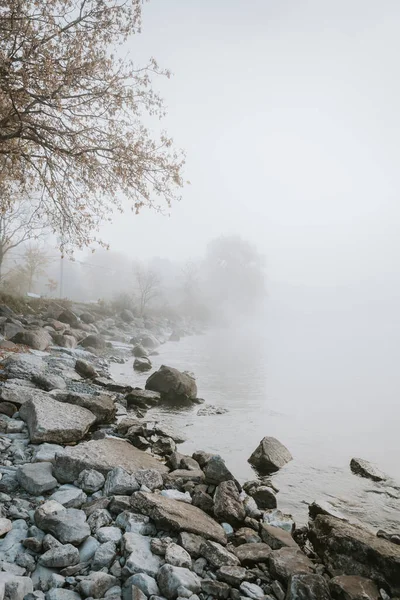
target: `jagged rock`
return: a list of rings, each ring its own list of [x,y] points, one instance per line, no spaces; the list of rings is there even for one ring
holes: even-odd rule
[[[71,393],[57,393],[54,398],[60,402],[65,402],[72,405],[80,406],[88,410],[96,416],[96,422],[101,423],[111,423],[114,421],[116,413],[116,407],[113,398],[109,395],[103,394],[99,395]]]
[[[136,573],[145,573],[150,576],[155,577],[160,566],[160,558],[151,552],[150,543],[150,539],[136,533],[125,533],[123,536],[123,541],[124,555],[127,557],[124,569],[128,575],[132,575]]]
[[[136,480],[140,486],[144,486],[152,491],[161,488],[163,485],[163,479],[160,472],[155,469],[139,469],[135,475]]]
[[[308,574],[313,573],[313,564],[307,556],[298,549],[294,548],[285,547],[278,550],[272,551],[269,562],[270,572],[273,578],[286,583],[292,574]]]
[[[66,334],[54,333],[56,334],[52,334],[53,344],[62,348],[66,348],[73,349],[77,347],[77,340],[74,336]]]
[[[332,597],[336,600],[381,600],[381,595],[377,586],[372,580],[358,576],[341,575],[335,577],[329,581],[329,587]]]
[[[12,530],[12,523],[9,519],[1,517],[0,520],[0,537],[4,536],[7,533]]]
[[[98,376],[98,373],[95,368],[92,364],[82,359],[78,359],[75,364],[75,369],[78,374],[85,378],[94,378]]]
[[[224,481],[219,484],[214,495],[214,513],[218,520],[230,523],[233,527],[238,526],[245,520],[245,510],[243,504],[240,499],[238,491],[234,481]]]
[[[93,334],[89,334],[88,336],[83,339],[80,343],[81,346],[85,348],[92,348],[100,350],[104,350],[106,346],[106,344],[105,339],[100,336],[101,335]]]
[[[3,362],[3,366],[9,379],[23,380],[30,380],[32,376],[44,370],[45,365],[41,357],[31,354],[27,354],[13,354],[5,359]],[[12,401],[9,397],[4,396],[4,391],[6,386],[1,387],[2,399]],[[26,381],[24,385],[34,387],[30,382]]]
[[[140,486],[134,476],[120,467],[116,467],[108,472],[104,488],[104,493],[106,496],[121,495],[129,495],[138,490]]]
[[[0,573],[0,594],[3,587],[4,600],[23,600],[26,595],[33,592],[33,586],[31,578],[27,577],[20,576],[16,576],[10,573]]]
[[[32,380],[37,386],[46,391],[50,391],[56,389],[62,390],[66,389],[66,384],[64,380],[61,376],[55,374],[43,373],[40,373],[33,375]]]
[[[33,458],[33,462],[50,462],[54,463],[56,453],[62,453],[64,450],[63,446],[56,444],[42,443],[37,449]]]
[[[260,534],[263,541],[274,550],[277,550],[283,547],[299,548],[297,544],[293,538],[290,533],[284,530],[279,527],[274,527],[265,523],[262,523],[260,529]]]
[[[178,589],[183,588],[195,594],[200,593],[201,587],[201,582],[197,575],[188,569],[166,564],[160,568],[157,576],[157,580],[161,593],[169,600],[173,600],[179,596]]]
[[[107,573],[101,572],[92,572],[87,576],[82,578],[79,584],[79,592],[86,598],[94,598],[96,599],[103,598],[109,589],[118,584],[118,580],[113,576]]]
[[[51,568],[61,568],[77,564],[80,562],[79,552],[77,548],[71,544],[65,544],[49,549],[39,557],[39,561],[43,566]]]
[[[207,540],[202,544],[201,549],[201,556],[205,558],[213,567],[220,568],[221,566],[228,565],[234,566],[239,565],[239,559],[220,544],[212,541]]]
[[[66,483],[75,481],[82,470],[91,468],[97,470],[105,475],[113,468],[119,466],[137,477],[137,471],[141,469],[151,468],[163,473],[168,471],[167,467],[149,454],[135,448],[126,441],[117,439],[107,438],[106,439],[96,440],[85,442],[73,447],[67,447],[62,455],[56,457],[54,472],[55,477],[62,483]]]
[[[217,485],[224,481],[234,480],[234,476],[232,474],[226,466],[225,461],[218,455],[212,455],[209,459],[204,467],[204,472],[206,480],[209,484]]]
[[[17,412],[17,408],[15,404],[11,403],[12,402],[2,401],[4,402],[0,402],[0,414],[3,414],[7,416],[11,417]]]
[[[37,329],[33,330],[26,330],[18,332],[11,340],[13,343],[28,346],[36,350],[45,351],[52,343],[52,338],[46,330],[42,329]]]
[[[253,566],[259,563],[268,563],[271,555],[272,550],[267,544],[261,543],[247,543],[241,545],[234,550],[235,554],[238,558],[241,564],[245,566]]]
[[[276,497],[271,487],[265,486],[258,486],[252,494],[252,497],[256,503],[258,508],[262,510],[273,509],[277,507],[277,502]]]
[[[144,356],[142,357],[135,358],[133,365],[134,370],[142,372],[147,371],[152,369],[152,364],[149,358]]]
[[[121,530],[117,527],[109,526],[100,527],[96,532],[97,539],[102,543],[112,542],[116,545],[121,540],[122,536]]]
[[[197,388],[195,380],[191,375],[185,372],[181,372],[174,368],[163,365],[146,380],[146,389],[159,392],[164,400],[168,402],[194,400],[197,395]]]
[[[235,546],[239,546],[245,544],[260,543],[261,539],[254,529],[252,529],[249,527],[244,527],[237,530],[234,534],[232,538],[232,542]]]
[[[89,516],[87,522],[90,528],[92,533],[96,533],[100,528],[107,526],[112,523],[112,518],[110,514],[107,509],[102,508],[98,508],[93,512]]]
[[[149,390],[134,389],[125,396],[127,403],[128,408],[134,406],[145,409],[151,406],[159,404],[161,400],[161,396],[159,392],[156,392]]]
[[[351,471],[355,474],[365,478],[368,478],[372,480],[377,482],[386,480],[387,476],[369,462],[363,459],[357,458],[352,458],[350,464]]]
[[[393,595],[400,595],[400,546],[378,537],[366,530],[359,527],[329,516],[319,515],[310,525],[309,536],[315,550],[330,571],[347,575],[358,575],[372,579],[377,582],[383,587],[388,587]]]
[[[125,582],[122,593],[124,598],[126,598],[126,600],[130,600],[129,595],[129,588],[133,585],[140,589],[144,593],[147,598],[151,596],[158,596],[160,593],[156,580],[152,577],[144,573],[138,573],[128,578]]]
[[[274,437],[264,437],[249,459],[249,463],[262,473],[269,473],[277,471],[293,458],[287,448]]]
[[[307,600],[331,600],[331,597],[328,585],[326,581],[321,575],[307,574],[298,574],[292,576],[289,581],[286,597],[286,600],[299,600],[299,598]]]
[[[31,494],[36,496],[53,489],[57,486],[57,481],[52,474],[52,467],[51,463],[40,462],[36,463],[27,463],[19,467],[17,471],[17,480],[22,487]]]
[[[116,556],[116,546],[114,542],[108,541],[109,542],[102,543],[97,549],[93,558],[91,567],[93,571],[98,571],[104,568],[109,568],[113,562]]]
[[[315,518],[319,515],[327,515],[335,517],[344,520],[349,520],[341,513],[329,503],[330,502],[323,500],[313,502],[309,506],[309,515],[311,519]]]
[[[209,579],[203,579],[201,583],[202,592],[213,598],[217,598],[223,600],[228,600],[230,592],[230,587],[226,583]]]
[[[200,483],[204,482],[205,478],[203,471],[199,470],[192,470],[180,469],[175,471],[170,472],[165,478],[165,482],[171,484],[177,484],[179,487],[185,483],[189,481],[196,483]]]
[[[79,488],[73,485],[66,484],[59,487],[57,491],[53,493],[50,499],[60,503],[66,508],[80,508],[87,500],[87,495]]]
[[[237,566],[223,565],[217,572],[217,578],[227,583],[232,586],[239,587],[240,583],[246,578],[247,574],[247,570],[243,567]]]
[[[201,548],[204,542],[204,538],[198,535],[184,531],[179,534],[178,539],[178,543],[194,558],[198,558],[201,554]]]
[[[211,518],[198,508],[188,504],[166,498],[160,495],[151,494],[143,492],[137,492],[132,495],[131,500],[132,506],[140,512],[150,517],[156,524],[168,530],[185,531],[197,534],[202,536],[222,543],[226,543],[226,535],[222,527]]]
[[[163,489],[165,490],[161,490],[161,495],[171,499],[181,501],[190,504],[192,503],[192,497],[191,497],[189,492],[184,493],[174,489]]]
[[[26,423],[28,427],[30,438],[32,443],[52,442],[59,443],[67,443],[81,440],[87,432],[96,419],[92,412],[80,407],[67,404],[63,405],[49,397],[40,396],[30,400],[23,405],[20,410],[20,416]]]
[[[201,490],[196,490],[192,497],[192,501],[193,505],[199,508],[205,512],[211,514],[213,513],[214,503],[212,497],[208,494]]]
[[[240,590],[245,596],[254,600],[261,600],[265,596],[263,591],[261,587],[256,584],[245,581],[240,584]]]
[[[52,534],[63,544],[67,544],[80,545],[90,534],[90,528],[86,521],[86,514],[81,510],[72,508],[66,509],[61,505],[53,501],[49,501],[35,510],[35,521],[37,526],[44,531]]]
[[[174,566],[189,568],[190,570],[192,563],[191,558],[188,552],[182,547],[174,543],[170,543],[166,548],[165,557],[165,562]]]

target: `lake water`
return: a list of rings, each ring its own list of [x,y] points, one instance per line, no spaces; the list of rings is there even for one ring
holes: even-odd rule
[[[368,459],[400,483],[399,438],[399,358],[400,324],[389,315],[397,306],[382,308],[378,319],[379,306],[374,304],[372,320],[371,306],[364,302],[349,304],[345,298],[315,298],[312,305],[308,297],[289,298],[285,295],[269,299],[266,314],[255,323],[239,320],[227,328],[214,329],[202,335],[183,338],[180,342],[169,342],[159,347],[159,356],[151,357],[155,369],[162,364],[193,372],[196,376],[199,396],[205,399],[206,403],[227,408],[227,414],[197,417],[198,406],[185,410],[156,409],[147,414],[172,423],[187,435],[189,441],[180,446],[180,451],[188,453],[198,449],[220,454],[241,483],[255,476],[247,460],[264,435],[274,436],[288,447],[295,459],[272,478],[279,490],[278,507],[294,515],[299,524],[307,521],[307,505],[314,500],[324,499],[346,515],[375,527],[398,530],[399,490],[358,477],[350,473],[349,462],[353,456]],[[148,374],[134,374],[130,360],[126,365],[112,365],[114,379],[143,387]]]

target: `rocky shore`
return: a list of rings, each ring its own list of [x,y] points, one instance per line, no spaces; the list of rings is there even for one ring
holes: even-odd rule
[[[165,365],[149,376],[144,390],[122,385],[110,379],[109,361],[124,362],[127,350],[134,358],[134,368],[141,371],[151,370],[151,355],[162,341],[178,338],[188,332],[187,324],[158,319],[144,321],[126,310],[111,318],[86,308],[72,310],[53,303],[32,315],[16,315],[5,306],[0,307],[0,355],[0,600],[78,600],[88,598],[115,600],[177,599],[224,600],[384,600],[400,598],[400,539],[396,532],[375,534],[334,514],[322,504],[311,504],[309,526],[297,528],[291,517],[280,512],[272,474],[293,458],[288,450],[272,437],[263,438],[249,459],[256,470],[253,480],[240,485],[222,457],[200,450],[188,457],[177,450],[184,437],[164,424],[145,417],[147,409],[159,403],[185,404],[199,401],[194,376]],[[379,481],[382,475],[360,459],[352,459],[352,472]],[[115,340],[125,345],[124,353],[115,348]]]

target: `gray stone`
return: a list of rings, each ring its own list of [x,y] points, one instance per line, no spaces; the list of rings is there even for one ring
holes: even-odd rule
[[[277,471],[293,458],[287,448],[274,437],[264,437],[249,459],[250,464],[256,468],[261,473],[269,473]]]
[[[19,467],[17,471],[17,479],[19,483],[26,491],[35,496],[40,495],[47,491],[54,489],[58,485],[56,480],[52,474],[52,463],[39,462],[37,463],[27,463]]]
[[[12,523],[9,519],[1,517],[0,518],[0,537],[4,536],[7,533],[12,530]]]
[[[18,576],[8,573],[0,573],[0,594],[3,587],[4,596],[4,600],[23,600],[26,595],[33,592],[33,588],[32,581],[29,577]]]
[[[132,407],[132,406],[146,409],[147,408],[159,404],[161,400],[161,396],[160,393],[149,390],[134,389],[125,396],[128,408]]]
[[[204,579],[201,583],[202,592],[213,598],[224,599],[228,599],[230,592],[230,587],[226,583],[209,579]]]
[[[129,576],[138,573],[145,573],[150,576],[155,577],[160,566],[160,558],[152,554],[150,544],[150,539],[135,533],[125,533],[123,536],[123,542],[124,554],[127,558],[124,568]]]
[[[235,554],[238,558],[241,564],[247,566],[253,566],[260,563],[268,563],[272,551],[270,547],[266,544],[262,543],[246,543],[241,545],[234,550]]]
[[[239,497],[238,491],[234,481],[224,481],[219,484],[214,495],[214,513],[218,520],[223,522],[227,522],[233,526],[239,526],[244,520],[246,515],[244,507]]]
[[[54,374],[44,372],[44,373],[33,374],[32,380],[37,386],[46,391],[50,391],[56,389],[63,390],[67,388],[66,384],[64,380],[61,376]]]
[[[204,538],[196,534],[190,533],[184,531],[179,534],[178,539],[178,543],[194,558],[198,558],[201,554],[201,548],[204,542]]]
[[[174,543],[170,543],[166,548],[165,557],[165,562],[174,566],[189,568],[190,570],[192,563],[191,557],[189,554],[184,548]]]
[[[137,492],[132,495],[131,500],[132,505],[135,509],[151,518],[156,524],[168,530],[183,531],[200,535],[208,539],[215,540],[222,543],[226,543],[226,535],[222,527],[211,518],[198,508],[188,504],[167,498],[159,495],[142,492]]]
[[[106,345],[105,339],[103,338],[99,335],[93,334],[91,334],[86,337],[80,342],[80,345],[85,348],[92,348],[96,349],[103,350],[105,349]]]
[[[116,406],[112,397],[106,394],[99,395],[89,394],[82,394],[67,392],[58,392],[53,394],[56,400],[73,405],[80,406],[88,410],[95,415],[97,423],[113,423],[116,415]]]
[[[283,547],[290,547],[299,549],[298,545],[293,538],[290,533],[279,527],[274,527],[265,523],[262,523],[260,529],[260,534],[263,541],[274,550],[279,549]]]
[[[108,540],[108,542],[101,544],[97,549],[93,558],[92,565],[92,571],[98,571],[104,568],[109,568],[113,562],[116,556],[116,546],[114,542]]]
[[[389,589],[392,595],[400,595],[400,546],[377,536],[362,528],[329,516],[318,515],[310,525],[310,531],[309,536],[315,550],[329,570],[334,573],[349,575],[358,575],[372,579],[381,586]]]
[[[245,596],[254,600],[260,600],[265,597],[264,596],[264,592],[261,587],[253,583],[252,583],[245,581],[240,584],[240,590]]]
[[[137,344],[133,347],[132,352],[133,356],[137,358],[146,357],[148,356],[148,352],[141,344]]]
[[[10,563],[15,562],[17,555],[24,551],[24,547],[21,543],[27,536],[28,527],[26,523],[23,519],[18,519],[13,521],[12,528],[1,541],[1,545],[0,549],[1,553],[1,560],[4,560]]]
[[[286,597],[286,600],[331,600],[331,597],[328,585],[326,581],[321,575],[307,574],[298,574],[291,577],[289,581]]]
[[[197,388],[195,380],[189,373],[177,371],[179,370],[163,365],[146,380],[146,389],[158,392],[160,393],[163,399],[170,402],[191,400],[197,398]]]
[[[31,377],[44,369],[45,365],[41,357],[30,354],[13,354],[5,359],[3,365],[7,373],[9,379],[31,379]],[[18,403],[16,397],[5,394],[5,392],[8,386],[4,386],[1,391],[1,396],[2,400],[14,402],[18,405],[23,403],[23,401]],[[16,387],[12,387],[8,390],[16,391]],[[28,386],[28,382],[24,383]]]
[[[98,376],[98,373],[92,364],[82,359],[78,359],[75,364],[75,369],[78,374],[85,378],[94,378]]]
[[[119,495],[130,495],[139,489],[140,487],[134,476],[120,467],[116,467],[108,472],[104,488],[104,495],[108,496]],[[156,472],[159,477],[161,475],[157,472]]]
[[[214,567],[219,568],[225,565],[235,566],[240,564],[239,559],[220,544],[212,541],[207,540],[203,544],[201,548],[201,555]]]
[[[184,493],[174,489],[163,489],[165,490],[161,490],[161,495],[174,500],[185,502],[189,504],[193,503],[192,502],[192,499],[189,492]]]
[[[153,491],[162,487],[163,487],[163,479],[159,470],[153,469],[140,469],[136,472],[135,477],[137,481],[140,486],[144,486],[150,490]]]
[[[39,561],[43,566],[51,568],[61,568],[77,564],[80,562],[79,552],[77,548],[70,544],[65,544],[48,550],[40,556]]]
[[[60,503],[66,508],[80,508],[87,500],[87,495],[79,488],[73,485],[65,484],[60,486],[58,490],[51,495],[50,499]]]
[[[126,441],[112,438],[105,438],[107,439],[95,440],[85,442],[73,447],[67,447],[62,455],[56,457],[54,473],[56,477],[60,482],[67,483],[75,481],[82,470],[87,469],[94,469],[100,471],[104,476],[112,469],[118,466],[137,477],[137,470],[145,468],[151,468],[155,469],[161,473],[167,472],[168,468],[151,455],[135,448]]]
[[[352,458],[350,464],[350,468],[353,473],[362,477],[370,479],[377,482],[386,480],[387,476],[369,462],[363,459],[357,458]]]
[[[105,478],[102,473],[94,469],[83,469],[79,474],[77,482],[80,488],[81,488],[87,493],[92,494],[96,492],[102,488],[105,482]]]
[[[80,561],[82,563],[90,561],[93,557],[97,549],[100,545],[100,542],[95,538],[90,536],[80,545],[79,549]]]
[[[161,567],[158,573],[157,580],[161,593],[169,600],[173,600],[179,596],[178,592],[179,588],[184,588],[195,594],[199,593],[201,589],[201,584],[200,580],[196,574],[187,569],[179,567],[175,567],[171,565],[166,564]]]
[[[82,578],[79,584],[79,591],[85,598],[88,597],[98,599],[103,598],[109,589],[118,584],[118,580],[113,576],[107,573],[101,572],[93,572],[86,577]]]
[[[117,527],[102,527],[97,530],[96,534],[97,538],[101,543],[112,542],[116,544],[122,539],[122,534],[121,530]]]
[[[89,516],[87,522],[90,528],[92,533],[95,533],[101,528],[109,525],[113,520],[111,515],[107,509],[99,508],[92,512]]]
[[[360,576],[356,576],[340,575],[342,576],[337,576],[330,580],[329,587],[332,597],[338,600],[381,600],[381,595],[377,586],[372,580]]]
[[[269,509],[273,509],[277,507],[277,502],[275,494],[272,488],[267,486],[258,486],[252,494],[252,497],[256,503],[258,508],[264,510]]]
[[[49,442],[64,443],[79,441],[87,432],[89,428],[95,421],[95,416],[89,411],[81,407],[68,404],[63,405],[51,398],[38,397],[27,402],[20,408],[20,416],[27,424],[31,441],[33,443]]]
[[[54,463],[56,454],[62,453],[64,450],[63,446],[56,444],[43,443],[39,446],[35,453],[33,458],[33,462],[50,462]]]
[[[240,583],[246,578],[247,572],[245,568],[237,566],[223,565],[217,572],[217,578],[227,583],[232,586],[239,587]]]
[[[36,350],[45,351],[52,343],[52,338],[46,330],[42,329],[37,329],[33,330],[24,330],[17,333],[10,339],[13,343],[28,346]]]
[[[48,501],[35,511],[35,522],[39,528],[46,532],[52,533],[62,544],[66,544],[70,543],[74,545],[78,545],[84,541],[90,534],[90,528],[86,521],[86,514],[81,510],[70,508],[66,509],[61,505],[53,501]]]
[[[214,455],[208,460],[204,468],[204,471],[207,483],[217,485],[224,481],[235,480],[232,474],[226,466],[225,461],[218,455]]]
[[[81,600],[80,595],[72,590],[65,589],[59,588],[53,588],[46,593],[45,600]]]
[[[152,364],[149,358],[144,356],[142,357],[135,358],[133,365],[134,370],[141,371],[139,372],[144,372],[152,369]]]
[[[158,596],[160,593],[156,580],[152,577],[144,573],[137,573],[127,579],[124,585],[123,592],[123,596],[124,600],[129,600],[129,594],[126,593],[130,586],[134,585],[138,588],[144,593],[146,597],[154,596]]]
[[[269,562],[270,572],[271,576],[286,584],[290,576],[296,574],[308,574],[313,573],[314,568],[313,564],[305,554],[299,550],[295,548],[284,547],[279,550],[272,551]]]

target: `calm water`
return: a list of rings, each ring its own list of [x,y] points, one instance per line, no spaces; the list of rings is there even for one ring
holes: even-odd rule
[[[178,343],[169,342],[160,347],[160,355],[152,358],[155,369],[164,363],[182,370],[192,371],[196,376],[199,394],[207,403],[229,409],[227,414],[205,417],[196,416],[198,406],[181,412],[159,409],[147,414],[171,422],[186,433],[190,441],[180,446],[180,451],[189,453],[198,448],[221,454],[233,472],[242,482],[255,476],[246,460],[264,435],[275,436],[291,450],[294,460],[274,476],[274,482],[280,490],[278,501],[279,507],[292,513],[300,523],[307,519],[307,503],[324,498],[347,515],[376,527],[398,530],[398,512],[400,491],[351,475],[348,464],[353,456],[369,459],[400,483],[400,473],[398,424],[400,415],[399,402],[400,324],[389,316],[393,306],[380,310],[381,318],[376,318],[379,306],[363,302],[350,304],[344,297],[342,304],[335,298],[315,299],[313,310],[308,298],[289,299],[285,297],[269,299],[266,316],[255,325],[240,320],[228,329],[213,330],[204,335],[185,338]],[[147,375],[134,374],[131,361],[125,365],[113,365],[112,371],[116,379],[143,386]],[[373,309],[376,319],[370,318]]]

